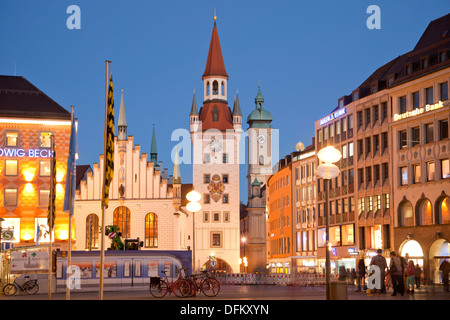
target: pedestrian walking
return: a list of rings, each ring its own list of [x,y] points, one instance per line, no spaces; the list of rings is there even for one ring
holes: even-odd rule
[[[381,285],[381,293],[386,293],[385,278],[387,265],[386,258],[382,255],[382,251],[383,250],[379,249],[377,251],[377,255],[373,257],[370,263],[370,265],[375,265],[379,267],[380,271],[380,280],[379,278]]]
[[[356,281],[357,275],[355,268],[352,268],[351,273],[351,283],[352,285],[356,285]]]
[[[390,254],[391,260],[390,259],[389,271],[394,292],[393,292],[392,296],[396,296],[399,292],[403,297],[404,293],[403,270],[403,266],[402,262],[400,258],[396,256],[396,254],[393,250]]]
[[[444,287],[444,291],[450,292],[449,291],[449,279],[450,267],[450,263],[446,260],[444,260],[441,264],[439,268],[440,271],[442,271],[442,279]]]
[[[422,270],[419,265],[418,263],[415,268],[415,280],[416,288],[419,289],[421,284],[421,278]]]
[[[408,266],[406,269],[406,286],[407,290],[406,293],[414,294],[414,288],[415,268],[414,263],[411,259],[410,261],[409,259]]]
[[[365,287],[365,280],[366,268],[365,263],[363,258],[361,258],[358,263],[357,270],[357,288],[356,292],[361,292],[361,289]]]

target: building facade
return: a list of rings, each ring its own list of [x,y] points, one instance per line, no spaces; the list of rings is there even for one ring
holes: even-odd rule
[[[240,210],[239,187],[239,148],[242,131],[242,116],[239,106],[239,102],[234,104],[233,111],[229,108],[227,98],[228,91],[227,87],[228,77],[224,63],[216,24],[215,20],[211,38],[205,70],[202,77],[203,83],[203,106],[198,111],[195,95],[192,103],[190,115],[190,130],[192,143],[193,167],[193,189],[202,194],[201,203],[202,207],[201,211],[190,216],[194,218],[193,225],[195,232],[193,247],[195,251],[195,264],[197,268],[212,261],[223,271],[234,272],[239,272],[240,239],[239,224]]]
[[[305,148],[301,147],[298,151],[292,154],[292,174],[291,178],[292,184],[292,212],[293,242],[292,273],[310,273],[316,271],[317,265],[317,229],[316,218],[317,196],[316,174],[315,169],[315,144],[313,138],[313,143],[309,146]]]
[[[174,165],[174,176],[169,176],[167,171],[157,159],[157,154],[155,131],[154,127],[149,160],[147,153],[142,153],[140,145],[134,144],[134,137],[127,134],[128,126],[126,120],[124,96],[122,91],[118,122],[118,134],[114,141],[114,153],[115,165],[114,175],[111,183],[108,207],[105,211],[105,226],[114,225],[119,227],[123,239],[138,239],[143,242],[142,250],[187,250],[188,245],[187,222],[187,214],[181,210],[181,180],[177,160]],[[91,170],[86,170],[84,177],[79,178],[74,208],[76,232],[76,250],[99,250],[101,241],[99,231],[101,225],[102,209],[101,205],[103,177],[103,155],[101,155],[98,163],[94,163]],[[105,236],[105,249],[110,247],[110,240]],[[81,169],[85,166],[76,166]]]
[[[50,136],[54,136],[56,157],[56,206],[55,225],[53,235],[55,248],[67,248],[69,219],[67,213],[63,212],[64,194],[67,162],[71,128],[71,114],[23,77],[11,76],[0,76],[0,216],[3,220],[1,225],[3,230],[2,242],[16,246],[22,246],[48,243],[50,239],[47,221],[51,174],[51,163],[52,153]]]
[[[292,171],[291,154],[278,162],[278,171],[271,176],[267,182],[268,225],[267,254],[268,273],[279,273],[290,274],[292,270],[293,242],[292,209]]]
[[[391,125],[392,137],[393,188],[395,188],[392,201],[392,205],[395,210],[394,229],[394,239],[395,249],[424,268],[424,277],[435,283],[442,282],[439,267],[443,260],[450,258],[450,173],[449,169],[450,147],[449,136],[450,104],[449,97],[450,65],[449,55],[450,39],[446,34],[450,25],[450,14],[431,23],[412,52],[399,58],[398,66],[390,72],[391,85],[390,92],[393,113]]]

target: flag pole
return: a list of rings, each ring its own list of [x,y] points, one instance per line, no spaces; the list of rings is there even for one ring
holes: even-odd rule
[[[104,192],[105,186],[105,183],[102,184],[102,201],[101,203],[102,209],[101,236],[101,246],[100,251],[101,249],[100,262],[100,274],[99,295],[99,300],[103,300],[103,285],[104,253],[104,241],[105,219],[105,205],[103,199]],[[106,65],[105,86],[105,118],[104,139],[104,143],[103,166],[103,181],[105,181],[106,154],[107,134],[107,127],[108,93],[108,86],[109,64],[111,61],[105,60]]]
[[[73,208],[72,190],[70,190],[69,195],[69,219],[68,242],[68,248],[67,263],[67,267],[66,271],[67,271],[66,294],[66,300],[70,300],[70,292],[71,288],[68,282],[71,275],[68,271],[71,271],[71,262],[72,240],[72,222]],[[76,166],[74,162],[70,171],[66,173],[66,179],[70,179],[70,188],[72,188],[72,179],[74,179],[73,168]],[[71,106],[71,122],[74,126],[73,116],[74,118],[74,106]],[[73,132],[73,128],[71,128],[71,132]],[[71,136],[71,140],[75,138]],[[71,156],[69,153],[69,157]]]
[[[49,223],[49,238],[48,267],[48,299],[51,300],[52,298],[52,255],[52,239],[53,223],[53,219],[54,211],[53,213],[54,181],[54,166],[55,166],[53,157],[55,157],[54,135],[50,135],[50,142],[52,150],[51,170],[50,189],[50,207],[49,214],[50,218]]]

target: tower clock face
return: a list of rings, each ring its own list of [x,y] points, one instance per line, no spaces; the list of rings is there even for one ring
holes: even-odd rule
[[[266,139],[265,135],[261,134],[258,134],[257,138],[257,142],[260,144],[264,143],[266,140]]]
[[[210,142],[209,146],[211,150],[211,151],[216,152],[220,152],[222,149],[223,144],[221,140],[219,139],[215,139]]]

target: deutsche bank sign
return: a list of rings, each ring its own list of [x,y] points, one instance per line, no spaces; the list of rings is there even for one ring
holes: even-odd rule
[[[48,149],[30,149],[26,150],[24,149],[4,148],[0,148],[0,157],[21,157],[42,158],[51,158],[52,156],[52,150]]]

